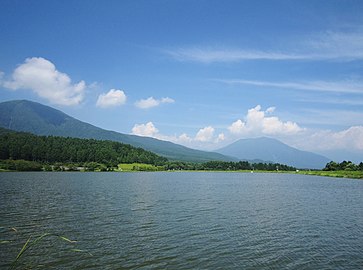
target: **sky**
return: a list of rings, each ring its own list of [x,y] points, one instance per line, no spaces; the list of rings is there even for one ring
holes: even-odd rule
[[[0,0],[0,102],[11,100],[26,99],[54,107],[78,119],[102,128],[119,132],[153,137],[204,150],[216,150],[241,138],[271,137],[303,150],[319,153],[337,161],[350,160],[357,162],[363,160],[363,1],[321,1],[317,0],[291,1],[238,1],[190,0],[70,1],[40,0],[34,1]]]

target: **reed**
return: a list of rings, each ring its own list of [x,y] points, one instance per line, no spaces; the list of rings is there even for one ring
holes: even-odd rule
[[[33,248],[38,245],[43,239],[52,237],[59,240],[64,241],[70,244],[74,244],[78,241],[71,240],[68,238],[57,234],[51,233],[45,233],[32,240],[32,236],[29,237],[12,263],[10,267],[10,269],[15,269],[18,265],[19,261],[24,255],[27,251]],[[70,249],[70,251],[75,252],[79,252],[86,253],[91,256],[93,255],[87,251],[79,249]]]

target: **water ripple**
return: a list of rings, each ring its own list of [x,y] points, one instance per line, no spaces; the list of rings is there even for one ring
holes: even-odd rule
[[[44,241],[21,260],[21,267],[42,267],[46,269],[359,269],[363,264],[363,182],[346,179],[332,179],[294,175],[276,174],[182,173],[106,173],[0,173],[0,241],[0,269],[7,268],[29,236],[36,236],[46,232],[52,232],[76,239],[77,243],[71,245],[51,239]]]

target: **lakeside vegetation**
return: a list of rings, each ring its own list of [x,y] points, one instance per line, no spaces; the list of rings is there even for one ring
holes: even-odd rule
[[[272,171],[289,172],[296,171],[296,169],[287,165],[270,163],[250,163],[246,161],[234,162],[213,161],[204,163],[194,163],[171,161],[166,162],[161,165],[157,165],[142,163],[121,163],[114,166],[110,166],[106,164],[96,162],[76,163],[62,163],[58,162],[54,163],[42,163],[34,161],[22,160],[16,160],[8,159],[6,160],[0,160],[0,171],[98,171],[102,172],[111,171],[125,172],[136,171],[249,171]]]
[[[207,171],[240,172],[257,172],[294,173],[300,174],[321,176],[345,178],[363,179],[363,170],[337,170],[333,171],[323,170],[297,170],[292,167],[287,167],[290,169],[280,170],[282,169],[277,170],[278,165],[270,163],[270,164],[263,163],[251,164],[248,163],[248,168],[242,166],[239,168],[235,166],[228,166],[228,167],[217,165],[221,162],[209,162],[200,164],[180,162],[168,162],[164,165],[154,166],[156,165],[141,163],[128,163],[118,164],[117,167],[108,167],[104,164],[92,162],[81,164],[70,164],[56,163],[52,165],[48,164],[42,164],[37,162],[22,160],[0,160],[0,171],[64,171],[94,171],[103,172],[107,171],[124,172],[135,172],[146,171],[150,172],[161,171]],[[241,162],[236,162],[234,165],[238,163],[246,164],[245,160]],[[285,167],[280,165],[280,169]]]
[[[311,175],[320,176],[333,177],[344,178],[363,179],[363,171],[349,171],[345,170],[337,171],[326,171],[322,170],[316,171],[318,170],[312,171],[303,170],[303,171],[296,172],[299,174]]]
[[[332,161],[328,163],[327,163],[324,169],[323,170],[319,170],[307,171],[308,170],[299,171],[300,174],[312,175],[323,176],[333,177],[348,178],[363,179],[363,161],[358,164],[354,164],[353,162],[349,161],[344,161],[340,163],[339,163]]]

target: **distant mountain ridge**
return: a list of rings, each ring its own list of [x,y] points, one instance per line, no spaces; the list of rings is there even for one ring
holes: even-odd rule
[[[163,141],[149,137],[143,137],[134,135],[130,135],[102,129],[74,118],[56,109],[39,103],[26,100],[14,100],[0,103],[0,126],[11,130],[29,132],[38,135],[52,135],[57,136],[93,139],[116,141],[145,149],[172,160],[188,161],[195,162],[204,162],[213,160],[230,161],[236,161],[235,158],[225,156],[221,154],[217,153],[191,149],[184,146],[172,143],[173,142]]]
[[[324,168],[325,166],[330,160],[323,156],[311,152],[303,151],[297,149],[289,146],[275,139],[263,137],[260,138],[242,139],[215,151],[217,152],[226,155],[232,156],[242,160],[252,160],[256,159],[289,165],[299,168],[320,169]]]

